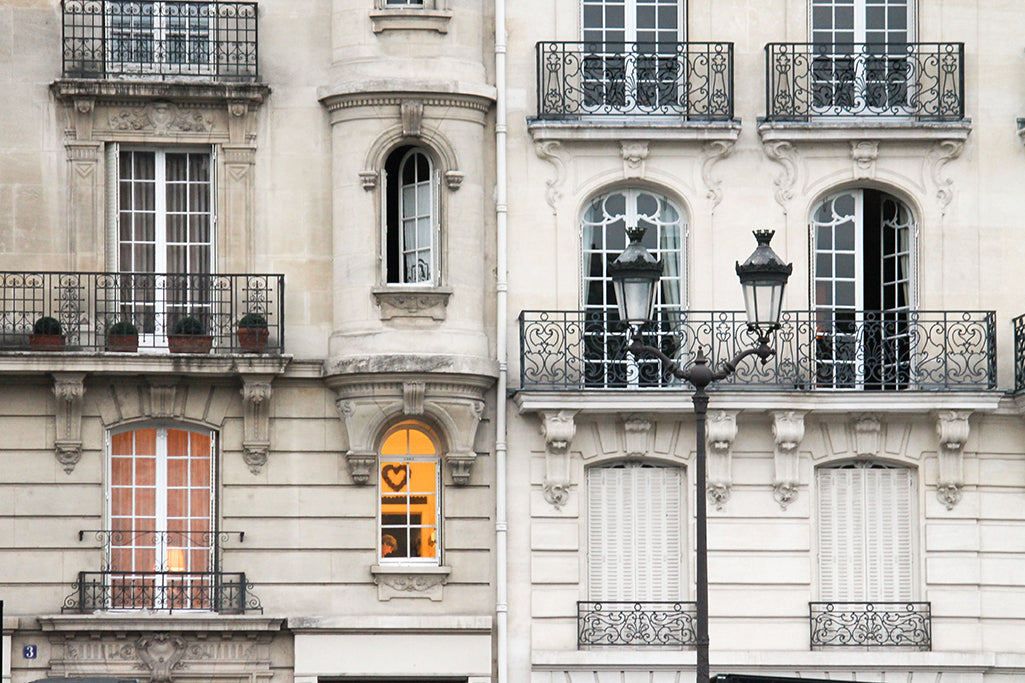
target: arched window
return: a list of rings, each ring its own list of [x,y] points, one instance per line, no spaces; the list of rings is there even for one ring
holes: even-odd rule
[[[379,478],[381,547],[380,558],[382,563],[417,563],[438,564],[440,546],[440,503],[439,498],[440,478],[439,455],[440,451],[438,438],[428,426],[418,421],[404,421],[391,428],[386,434],[380,447],[380,474]]]
[[[892,602],[914,600],[914,532],[916,516],[916,473],[909,468],[876,463],[856,462],[834,467],[825,467],[817,469],[820,597],[826,601]]]
[[[186,427],[157,426],[111,433],[108,490],[110,531],[106,565],[111,573],[110,608],[199,609],[208,608],[213,594],[216,551],[213,436],[209,431]]]
[[[851,188],[826,197],[812,212],[814,307],[816,312],[817,378],[819,386],[879,389],[901,388],[909,382],[911,372],[908,333],[908,313],[914,306],[914,223],[910,209],[896,197],[877,190]]]
[[[389,155],[385,165],[384,209],[386,224],[385,254],[386,282],[393,284],[406,284],[425,285],[438,284],[437,229],[437,197],[434,167],[429,155],[422,148],[406,146],[397,149]]]
[[[630,188],[599,195],[588,204],[582,215],[582,290],[587,327],[585,331],[586,383],[604,386],[622,386],[635,383],[661,382],[661,369],[655,359],[628,359],[623,351],[626,341],[624,331],[609,323],[619,320],[616,298],[608,267],[627,246],[626,228],[638,226],[647,228],[642,241],[653,256],[664,264],[659,286],[656,291],[654,317],[657,322],[654,332],[658,338],[650,341],[664,347],[669,356],[674,353],[675,341],[672,335],[683,300],[685,270],[683,240],[684,218],[680,209],[666,196],[644,189]]]

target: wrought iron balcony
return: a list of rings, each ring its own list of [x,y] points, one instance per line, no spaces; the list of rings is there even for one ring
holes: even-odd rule
[[[540,42],[536,45],[538,118],[551,120],[595,116],[671,116],[693,121],[725,121],[733,119],[733,43],[642,43]]]
[[[993,389],[996,385],[995,313],[991,311],[872,311],[837,314],[812,311],[785,311],[772,343],[777,353],[764,364],[749,360],[717,385],[770,390],[808,390],[857,389],[883,391],[920,390],[956,391]],[[523,390],[650,389],[680,388],[680,382],[667,375],[657,359],[633,357],[626,352],[626,329],[613,311],[609,319],[601,312],[561,311],[523,311],[520,316],[520,385]],[[659,348],[686,366],[701,347],[714,365],[757,343],[742,312],[683,311],[641,328],[645,343]]]
[[[849,117],[884,117],[909,119],[919,121],[961,121],[964,117],[964,43],[842,44],[771,43],[766,45],[766,83],[767,121],[804,121],[822,118]]]
[[[696,640],[696,604],[692,602],[621,602],[579,601],[578,606],[578,647],[591,646],[660,646],[681,647],[694,645]]]
[[[1025,391],[1025,315],[1016,317],[1013,321],[1014,332],[1015,366],[1015,392],[1018,393]]]
[[[151,571],[147,572],[102,571],[98,572],[79,572],[73,593],[66,598],[62,612],[90,613],[102,610],[142,609],[176,611],[192,610],[239,614],[252,611],[262,612],[262,607],[244,573]]]
[[[50,272],[0,272],[0,352],[32,349],[75,351],[135,351],[134,342],[140,351],[167,352],[183,320],[190,317],[198,321],[200,334],[194,335],[214,353],[235,353],[246,352],[281,353],[284,347],[284,276],[279,274],[225,274]],[[60,323],[60,332],[42,347],[36,346],[32,327],[43,317],[51,317]],[[246,314],[253,314],[266,323],[266,334],[255,340],[238,334],[239,323]],[[126,340],[124,333],[129,326],[137,331],[137,340]],[[265,341],[264,349],[256,342]]]
[[[877,603],[855,602],[811,602],[810,606],[810,617],[811,649],[841,646],[911,648],[927,651],[931,649],[931,604],[926,602],[891,602]]]
[[[108,79],[113,78],[172,79],[192,79],[237,82],[253,82],[257,80],[257,4],[253,2],[234,2],[179,0],[168,2],[136,0],[62,0],[63,24],[63,74],[65,78]]]

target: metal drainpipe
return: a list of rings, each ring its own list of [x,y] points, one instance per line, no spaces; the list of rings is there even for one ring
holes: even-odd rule
[[[497,683],[505,683],[509,680],[508,667],[508,621],[507,508],[507,422],[506,418],[508,377],[507,322],[508,295],[507,269],[507,124],[505,0],[495,0],[495,56],[496,102],[496,253],[497,264],[496,297],[496,354],[499,367],[496,408],[496,579]]]

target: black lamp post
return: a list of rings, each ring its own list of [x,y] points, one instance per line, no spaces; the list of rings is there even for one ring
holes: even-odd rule
[[[696,423],[696,607],[697,611],[696,640],[697,659],[696,670],[698,683],[706,683],[710,680],[709,669],[706,486],[706,422],[708,399],[706,387],[713,382],[728,377],[744,358],[754,354],[765,363],[776,351],[769,346],[770,334],[779,327],[784,288],[792,270],[792,264],[784,264],[768,244],[775,232],[767,230],[753,231],[759,246],[743,264],[736,263],[736,271],[743,289],[749,329],[757,334],[758,345],[745,350],[716,369],[709,367],[700,345],[692,366],[683,368],[657,348],[643,344],[636,329],[650,320],[654,305],[654,295],[662,270],[662,264],[654,259],[640,241],[644,233],[644,228],[627,229],[631,241],[627,248],[608,268],[616,290],[620,319],[628,324],[631,341],[627,349],[633,355],[650,355],[659,358],[665,370],[680,379],[688,381],[695,389],[692,398]]]

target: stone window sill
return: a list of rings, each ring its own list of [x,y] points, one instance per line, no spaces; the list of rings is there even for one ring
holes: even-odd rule
[[[386,285],[373,288],[372,293],[380,309],[381,320],[390,320],[396,318],[428,318],[437,321],[445,321],[447,304],[452,292],[450,287],[417,287],[402,285]]]
[[[393,30],[410,30],[433,31],[443,34],[448,33],[448,25],[452,16],[452,12],[448,10],[437,10],[418,8],[410,8],[406,9],[382,9],[370,11],[370,16],[372,24],[372,30],[376,33]]]
[[[374,582],[378,587],[378,600],[385,601],[395,598],[425,598],[435,601],[441,601],[443,596],[443,586],[447,581],[452,570],[449,566],[419,565],[397,565],[373,565],[370,569]]]

